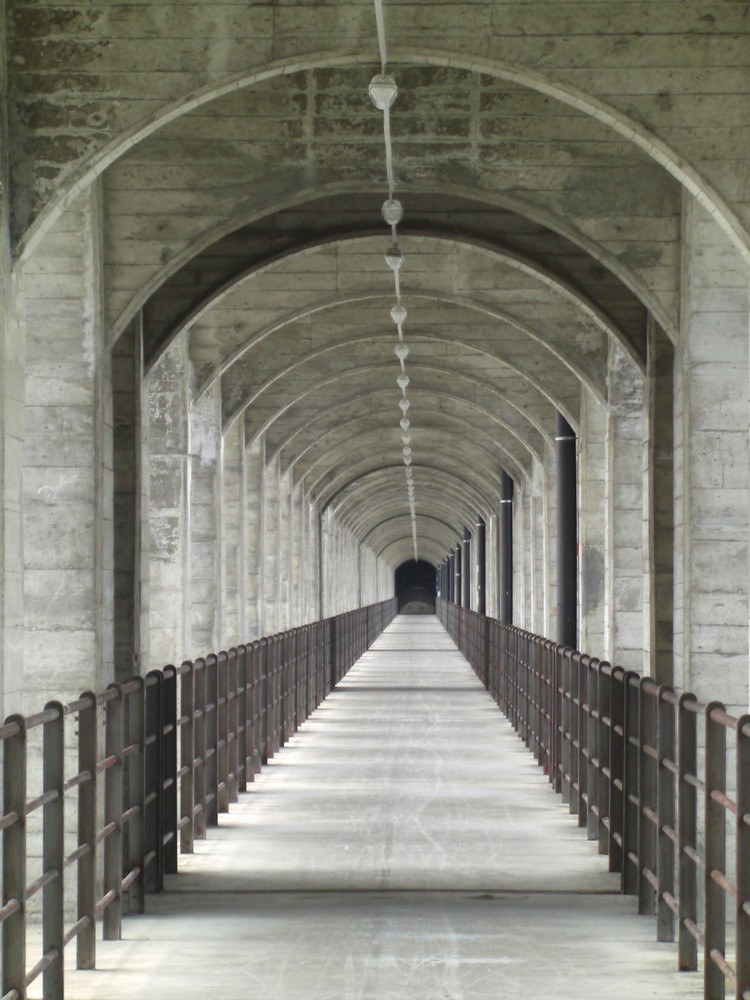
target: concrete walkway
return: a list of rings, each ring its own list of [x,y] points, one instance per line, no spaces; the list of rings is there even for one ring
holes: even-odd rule
[[[675,948],[653,942],[653,921],[635,916],[633,901],[616,895],[617,881],[575,823],[434,617],[399,617],[273,761],[193,857],[184,857],[164,896],[148,899],[149,914],[125,920],[123,942],[99,944],[98,971],[68,974],[68,997],[77,1000],[120,1000],[149,997],[172,1000],[213,996],[228,1000],[525,1000],[699,998],[700,976],[675,973]]]

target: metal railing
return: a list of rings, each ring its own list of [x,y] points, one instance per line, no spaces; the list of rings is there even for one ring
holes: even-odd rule
[[[319,704],[393,618],[397,602],[390,600],[161,670],[114,685],[102,693],[85,692],[73,703],[50,702],[34,716],[11,715],[0,728],[3,757],[2,875],[2,1000],[24,1000],[28,986],[42,974],[45,1000],[62,1000],[64,993],[64,947],[75,939],[77,969],[92,969],[95,965],[97,920],[101,919],[104,940],[119,939],[123,912],[143,912],[145,894],[162,890],[165,874],[177,872],[178,852],[188,853],[261,769]],[[41,958],[27,969],[27,907],[41,893]],[[27,883],[28,819],[41,811],[41,876]],[[77,789],[76,849],[65,855],[65,795]],[[66,882],[75,875],[76,920],[66,929]],[[29,763],[42,768],[41,795],[28,798]],[[42,730],[41,761],[30,761],[28,736]],[[65,759],[75,738],[77,773],[65,778]]]
[[[620,873],[622,892],[636,896],[638,913],[655,915],[657,941],[676,941],[678,969],[697,971],[701,951],[705,1000],[723,1000],[728,987],[738,1000],[750,1000],[750,714],[735,718],[716,700],[702,707],[692,693],[680,693],[640,675],[440,599],[436,608],[441,621],[578,821],[608,860],[609,870]],[[735,774],[728,780],[728,757],[735,753]],[[728,953],[728,936],[733,937],[733,955]]]

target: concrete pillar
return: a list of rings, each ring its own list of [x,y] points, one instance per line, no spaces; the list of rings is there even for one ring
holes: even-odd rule
[[[102,688],[113,679],[112,420],[109,355],[104,346],[100,188],[95,184],[62,216],[24,269],[14,302],[20,324],[18,352],[8,354],[9,370],[2,374],[11,398],[3,404],[6,421],[26,398],[25,425],[5,425],[6,506],[9,518],[4,531],[5,558],[17,569],[23,566],[25,629],[22,660],[13,669],[23,673],[23,709],[36,711],[49,697],[75,697],[83,688]],[[11,535],[20,507],[16,475],[21,465],[20,441],[23,436],[23,544],[20,531]],[[14,616],[20,609],[16,601],[9,608],[10,641],[15,645]],[[16,386],[6,384],[13,377],[20,377]],[[24,361],[26,374],[23,389],[21,372]],[[18,596],[14,585],[7,597]]]
[[[644,610],[647,634],[645,645],[650,654],[650,674],[661,684],[672,684],[674,677],[674,593],[674,397],[674,347],[660,328],[652,322],[648,332],[648,378],[645,396],[644,485],[644,523],[646,566],[644,573]]]
[[[589,392],[585,391],[582,395],[579,461],[580,595],[580,648],[591,655],[603,657],[609,646],[609,603],[606,589],[609,529],[608,523],[607,441],[609,430],[609,416],[606,408]]]
[[[608,521],[609,527],[607,597],[609,608],[609,641],[605,654],[610,661],[625,668],[642,672],[649,666],[644,650],[647,636],[644,612],[644,565],[647,555],[644,548],[643,441],[644,384],[642,376],[622,350],[611,343],[609,354],[609,409],[610,419],[607,460],[608,482]]]
[[[216,384],[192,405],[190,416],[190,455],[191,461],[190,496],[191,642],[192,656],[205,655],[225,645],[225,637],[220,635],[222,563],[221,440],[221,402],[219,390]]]
[[[481,517],[477,519],[476,528],[476,579],[477,611],[481,614],[486,614],[486,580],[487,576],[486,557],[486,533],[484,520]]]
[[[467,608],[471,607],[472,556],[472,538],[470,529],[465,526],[463,530],[462,545],[461,574],[461,591],[460,602],[463,607]]]
[[[748,702],[748,355],[748,267],[741,255],[703,208],[687,195],[684,200],[681,325],[675,360],[675,649],[675,685],[693,690],[701,699],[722,698],[733,711],[746,711]]]
[[[305,621],[302,602],[304,555],[304,525],[301,490],[297,485],[290,490],[290,501],[292,536],[292,543],[290,549],[289,576],[290,584],[290,610],[289,621],[290,627],[296,627]]]
[[[578,570],[577,559],[578,539],[577,516],[577,441],[575,433],[563,416],[556,413],[556,547],[557,615],[556,641],[560,645],[578,648]]]
[[[244,559],[246,551],[245,524],[245,456],[244,423],[237,420],[224,436],[222,447],[222,479],[223,569],[224,575],[223,598],[223,627],[220,632],[222,646],[232,646],[244,642],[247,637],[245,621],[245,570]]]
[[[263,498],[265,455],[263,438],[259,437],[244,445],[244,510],[245,556],[244,560],[246,641],[250,641],[265,635],[265,576],[263,570],[265,546],[264,519],[264,502]]]
[[[265,616],[264,633],[269,635],[278,632],[280,628],[280,477],[279,460],[265,461],[263,469],[263,551],[262,572],[264,581],[263,585],[265,601]]]
[[[499,524],[500,528],[499,537],[499,597],[498,612],[500,620],[506,624],[513,624],[513,616],[514,563],[513,554],[513,507],[514,491],[512,478],[505,470],[501,470],[501,482]]]
[[[279,462],[279,492],[278,515],[279,534],[278,547],[279,554],[278,569],[278,630],[289,629],[292,618],[291,583],[292,558],[294,539],[294,528],[292,514],[292,489],[291,478],[288,472],[282,475]]]
[[[530,550],[530,583],[531,611],[530,630],[538,634],[545,634],[547,630],[547,609],[549,605],[550,596],[547,589],[548,574],[547,547],[547,526],[545,516],[545,478],[543,466],[534,459],[533,468],[533,477],[531,485],[529,538]]]
[[[147,378],[149,455],[149,520],[148,524],[149,580],[150,666],[156,668],[191,656],[190,609],[191,604],[189,556],[190,528],[190,464],[188,374],[186,338],[180,337],[175,340],[154,365]]]
[[[148,554],[142,525],[148,522],[148,435],[144,432],[143,419],[142,335],[140,314],[120,336],[112,351],[113,449],[114,611],[114,676],[117,681],[123,681],[140,672],[149,659],[148,596]]]
[[[0,710],[4,719],[9,713],[23,710],[23,641],[22,454],[25,431],[25,388],[24,383],[25,339],[23,326],[17,322],[17,311],[11,279],[12,258],[9,242],[9,207],[7,201],[0,199],[0,498],[0,565],[2,569],[0,580]],[[0,117],[0,189],[7,190],[7,172],[8,154],[4,119]],[[0,116],[5,114],[6,106],[3,101]]]
[[[462,543],[460,542],[454,547],[454,591],[453,600],[457,605],[461,606],[463,593],[463,588]]]

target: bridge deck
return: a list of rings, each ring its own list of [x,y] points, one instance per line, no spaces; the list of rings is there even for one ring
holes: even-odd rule
[[[701,996],[700,977],[675,973],[675,948],[653,942],[654,922],[635,916],[633,901],[616,895],[617,881],[577,826],[434,617],[399,617],[264,771],[241,801],[170,880],[166,894],[148,899],[148,915],[126,918],[123,942],[99,944],[98,971],[68,974],[68,996],[77,1000],[121,1000],[151,996],[173,1000],[209,995],[231,1000],[252,996],[265,1000],[501,1000],[507,998],[573,1000],[601,995],[609,1000],[686,999]]]

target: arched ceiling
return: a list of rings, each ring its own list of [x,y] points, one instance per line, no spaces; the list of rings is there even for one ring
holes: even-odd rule
[[[107,217],[105,284],[113,339],[141,311],[146,367],[151,367],[174,337],[187,337],[196,395],[219,387],[225,428],[243,421],[246,442],[264,434],[267,456],[276,458],[319,510],[331,509],[358,537],[395,566],[412,553],[400,441],[395,328],[389,317],[394,285],[382,257],[390,238],[379,212],[386,191],[381,117],[367,98],[367,84],[378,67],[361,65],[292,72],[219,97],[176,118],[136,144],[106,170],[102,194]],[[641,149],[601,121],[535,90],[463,68],[394,65],[400,93],[391,117],[398,192],[406,211],[399,238],[407,260],[402,274],[414,470],[421,557],[437,561],[476,514],[491,516],[503,468],[523,487],[552,441],[556,409],[577,426],[584,394],[607,405],[610,352],[619,346],[636,372],[645,371],[648,317],[673,336],[677,318],[681,190],[676,181]]]

